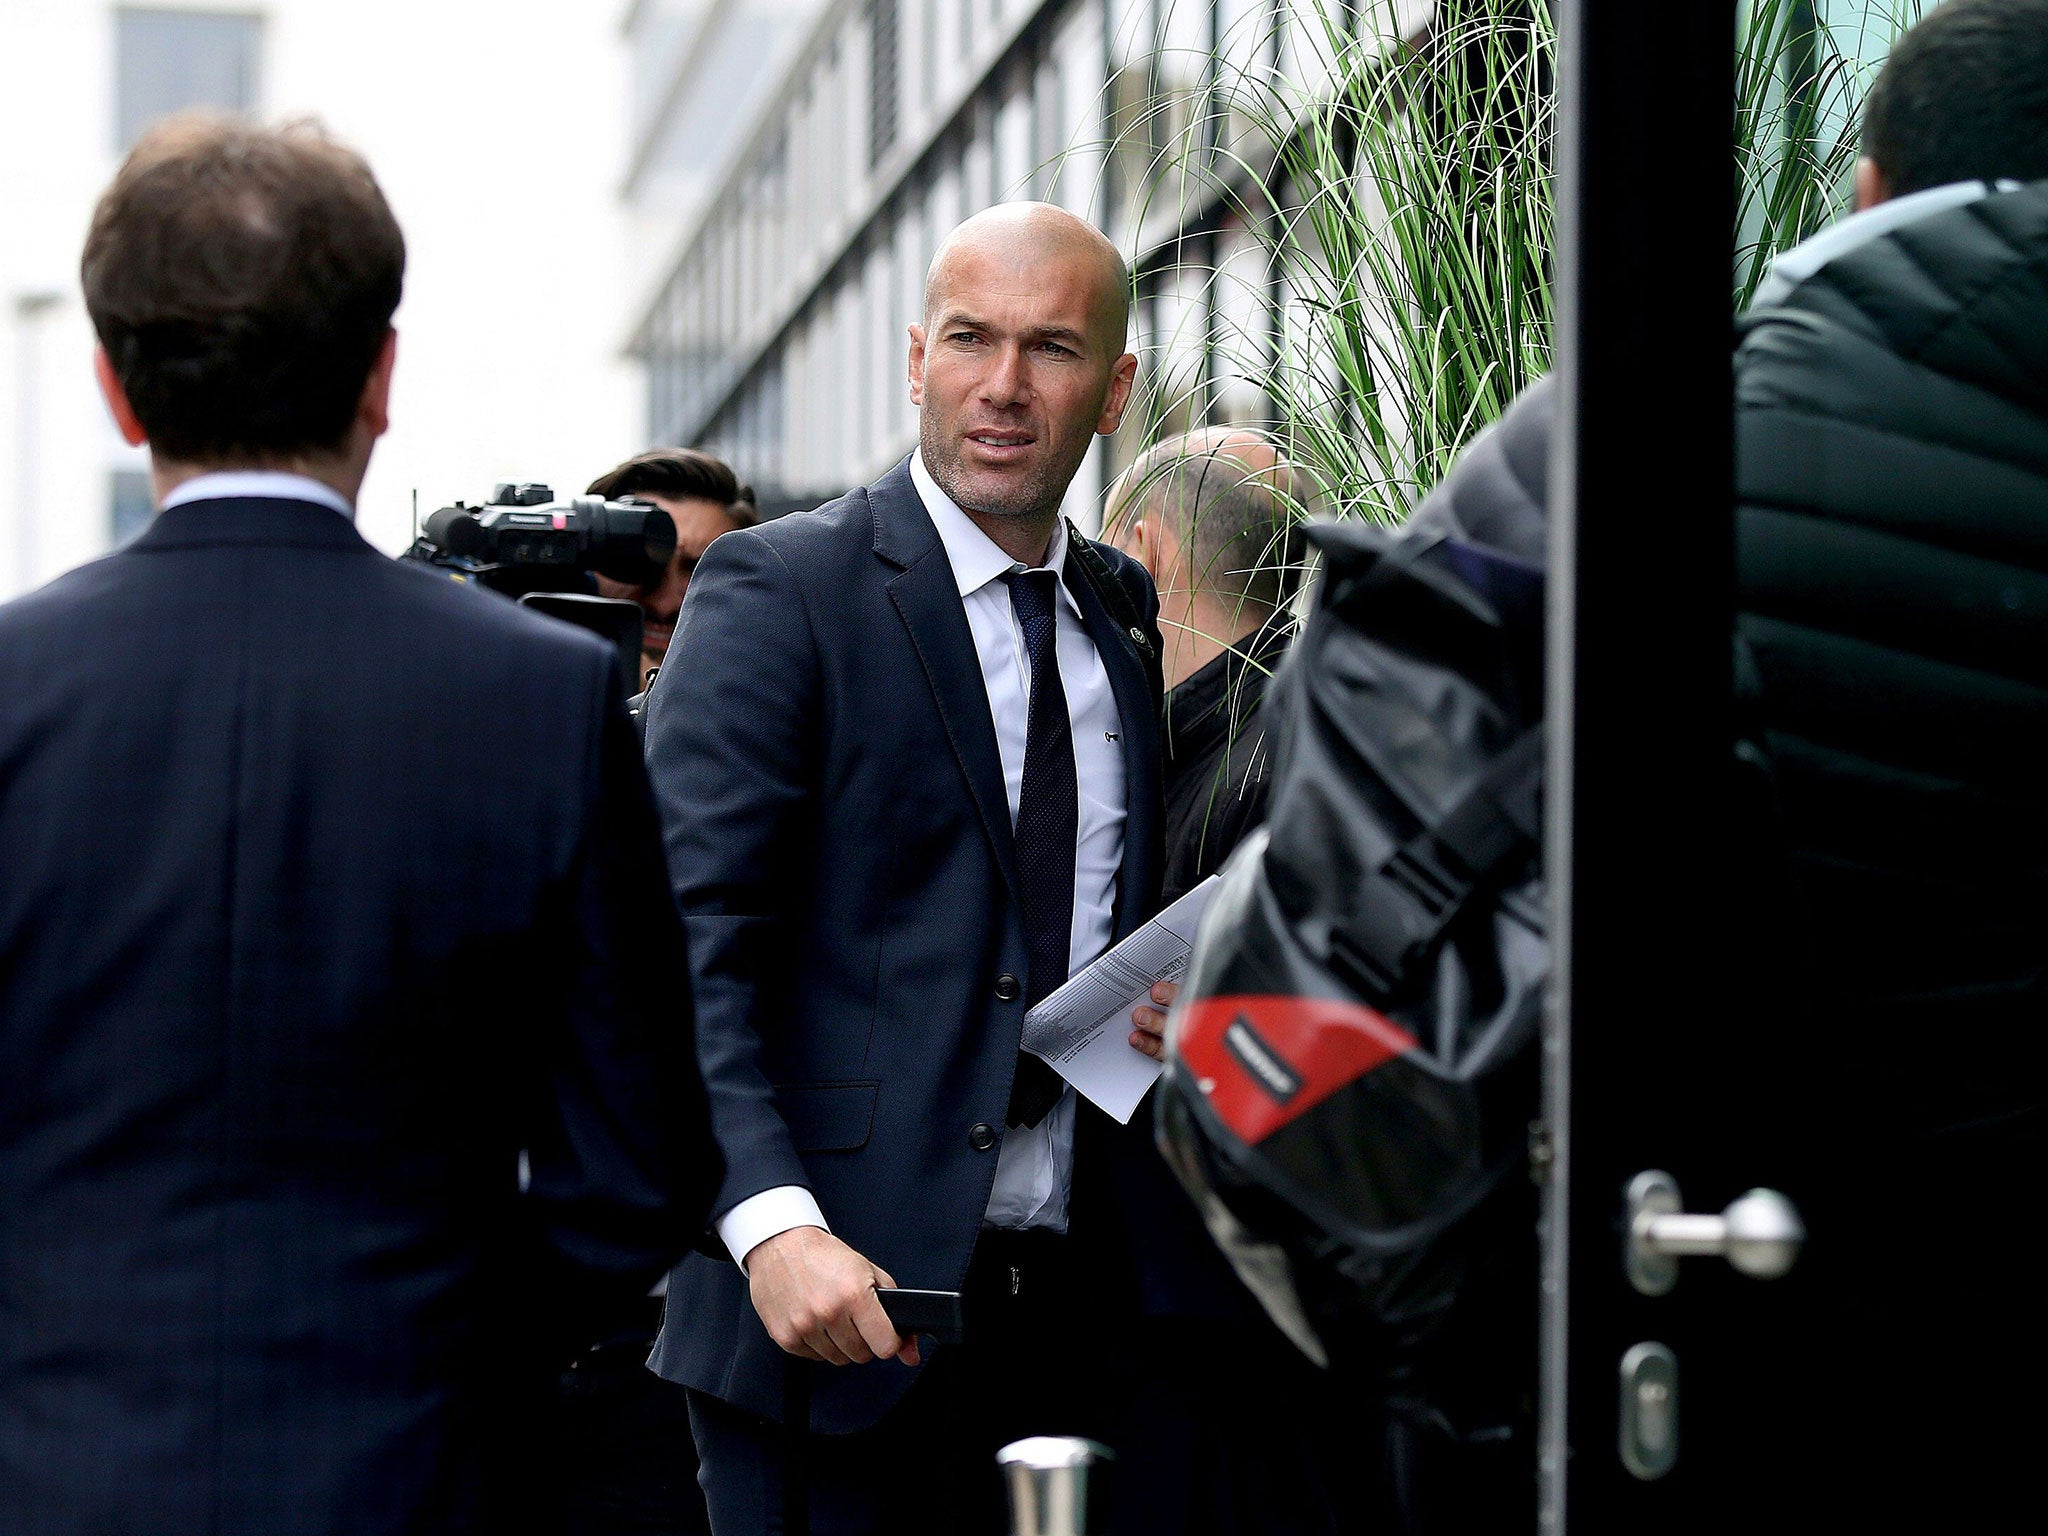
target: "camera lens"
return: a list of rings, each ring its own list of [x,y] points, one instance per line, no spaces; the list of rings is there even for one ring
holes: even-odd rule
[[[592,568],[603,575],[633,586],[650,586],[659,582],[676,550],[676,532],[672,517],[653,503],[631,500],[608,502],[596,497],[579,497],[575,505],[589,517]]]

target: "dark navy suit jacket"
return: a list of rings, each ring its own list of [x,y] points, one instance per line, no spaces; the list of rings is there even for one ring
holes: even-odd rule
[[[522,1529],[541,1506],[524,1480],[536,1404],[570,1348],[607,1327],[699,1230],[719,1173],[692,1056],[689,982],[636,741],[618,702],[610,651],[593,638],[374,551],[338,512],[302,501],[217,500],[169,509],[132,545],[0,610],[0,1531],[12,1536],[293,1536]]]
[[[1027,972],[1010,815],[986,688],[950,563],[904,463],[876,483],[817,510],[718,538],[695,571],[672,650],[647,703],[647,750],[691,947],[702,1060],[727,1171],[715,1212],[780,1184],[811,1188],[835,1233],[913,1289],[961,1287],[999,1160],[985,1128],[1003,1129],[1025,1003],[997,996],[997,979]],[[696,1253],[675,1270],[653,1365],[663,1375],[771,1418],[782,1414],[784,1357],[752,1310],[743,1273],[728,1258]],[[1156,668],[1109,615],[1070,554],[1065,575],[1104,663],[1123,722],[1128,810],[1115,932],[1120,938],[1152,914],[1161,866]],[[813,1425],[834,1433],[872,1425],[914,1380],[900,1363],[814,1370]],[[1157,658],[1156,595],[1141,566],[1099,545]],[[1073,1220],[1082,1222],[1082,1180],[1110,1178],[1095,1156],[1112,1123],[1083,1101]]]

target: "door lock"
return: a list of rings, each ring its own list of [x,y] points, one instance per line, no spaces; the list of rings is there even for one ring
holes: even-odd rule
[[[1795,1264],[1807,1233],[1797,1209],[1783,1194],[1758,1187],[1737,1198],[1719,1215],[1685,1214],[1677,1182],[1668,1174],[1654,1169],[1636,1175],[1627,1190],[1626,1268],[1631,1284],[1644,1295],[1661,1295],[1671,1291],[1678,1277],[1678,1258],[1685,1256],[1722,1257],[1741,1272],[1763,1280],[1782,1276]]]
[[[1625,1355],[1621,1363],[1620,1456],[1625,1468],[1639,1480],[1652,1481],[1666,1475],[1675,1464],[1678,1452],[1678,1363],[1672,1351],[1660,1342],[1637,1343]]]

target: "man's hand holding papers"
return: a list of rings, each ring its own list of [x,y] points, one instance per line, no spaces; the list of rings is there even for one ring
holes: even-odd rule
[[[1201,919],[1218,880],[1212,876],[1096,960],[1028,1012],[1021,1045],[1053,1067],[1073,1087],[1123,1124],[1162,1071],[1156,1039],[1149,1051],[1125,1025],[1136,1021],[1133,1010],[1152,1000],[1155,985],[1177,982],[1187,968]]]

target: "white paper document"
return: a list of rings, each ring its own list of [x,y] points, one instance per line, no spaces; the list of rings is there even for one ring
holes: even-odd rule
[[[1150,988],[1159,981],[1178,981],[1187,969],[1199,924],[1220,877],[1211,876],[1073,977],[1028,1012],[1023,1025],[1022,1047],[1050,1064],[1072,1087],[1123,1124],[1164,1067],[1129,1044],[1132,1008],[1149,1001]]]

